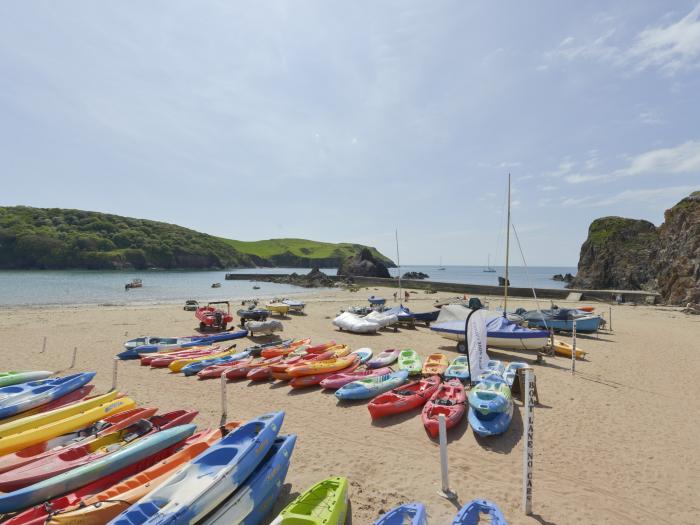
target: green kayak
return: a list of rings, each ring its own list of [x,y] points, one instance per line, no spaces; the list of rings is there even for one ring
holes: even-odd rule
[[[348,504],[348,479],[343,477],[332,477],[324,480],[311,487],[293,501],[272,521],[270,525],[341,525],[345,522]]]
[[[54,372],[48,371],[10,371],[6,372],[0,372],[0,387],[9,386],[32,381],[36,381],[48,378],[54,374]]]
[[[422,370],[422,362],[419,355],[413,349],[405,349],[400,352],[398,359],[398,366],[399,370],[405,370],[409,372],[409,375],[420,374]]]

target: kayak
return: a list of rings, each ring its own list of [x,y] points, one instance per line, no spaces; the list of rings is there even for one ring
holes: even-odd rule
[[[367,362],[367,368],[378,368],[388,366],[395,362],[399,356],[399,350],[395,349],[389,349],[381,352],[374,358]]]
[[[501,376],[505,369],[505,365],[502,361],[490,359],[487,362],[485,367],[487,371],[492,371]]]
[[[252,381],[263,381],[271,379],[271,365],[280,362],[283,357],[279,356],[268,359],[265,359],[261,365],[256,367],[252,369],[246,374],[246,378]]]
[[[446,430],[452,428],[464,417],[466,410],[466,396],[464,386],[459,380],[453,379],[442,383],[424,407],[422,413],[422,422],[428,433],[431,437],[436,438],[439,432],[439,415],[443,414],[445,418]]]
[[[327,525],[336,524],[341,525],[345,523],[348,506],[348,479],[343,477],[330,477],[309,488],[283,509],[279,515],[269,525],[295,525],[299,524],[310,525]]]
[[[292,376],[287,373],[288,368],[296,364],[308,361],[322,361],[334,357],[334,351],[330,350],[319,354],[307,354],[303,356],[289,356],[280,362],[277,363],[270,366],[271,375],[274,379],[288,381],[292,379]]]
[[[227,356],[236,354],[236,349],[230,349],[224,351],[203,356],[191,358],[179,359],[173,361],[169,363],[168,368],[173,372],[179,372],[186,366],[193,363],[214,358],[226,357]]]
[[[266,358],[270,358],[278,356],[284,356],[292,352],[298,348],[302,346],[308,346],[311,341],[310,337],[306,339],[295,341],[290,344],[286,345],[282,345],[276,346],[269,348],[263,349],[260,353],[262,357]]]
[[[246,337],[249,333],[246,329],[233,332],[227,332],[199,337],[190,341],[176,344],[148,344],[130,348],[116,355],[117,358],[122,360],[137,359],[143,354],[152,353],[167,352],[177,350],[182,350],[196,346],[211,345],[218,342]]]
[[[355,362],[356,357],[348,355],[344,357],[337,357],[321,361],[311,361],[304,363],[294,365],[287,369],[287,373],[293,377],[297,377],[309,375],[313,375],[331,372],[335,372],[346,368]]]
[[[333,347],[338,346],[334,340],[329,341],[329,342],[316,345],[310,346],[305,351],[310,354],[319,354],[324,352]]]
[[[81,373],[53,379],[47,379],[12,385],[0,388],[0,419],[15,415],[48,403],[78,389],[91,381],[95,375],[94,371],[86,373]]]
[[[145,523],[162,525],[175,524],[196,523],[213,510],[240,487],[264,458],[278,434],[284,418],[284,411],[262,415],[242,425],[208,449],[127,510],[108,523],[112,525],[133,525]]]
[[[439,387],[441,382],[439,376],[434,375],[413,383],[403,385],[379,395],[372,399],[368,405],[368,409],[372,418],[375,419],[404,412],[421,407],[427,402]]]
[[[407,371],[409,375],[420,374],[422,369],[422,362],[417,352],[411,349],[407,349],[401,351],[398,357],[398,369]]]
[[[444,375],[445,379],[457,379],[461,381],[467,381],[470,377],[469,364],[467,356],[458,356],[451,362],[450,366],[446,370]]]
[[[405,504],[395,507],[378,519],[373,525],[427,525],[427,515],[425,505],[421,503],[416,502],[414,503]]]
[[[230,380],[245,378],[250,371],[261,366],[268,366],[283,359],[279,356],[270,359],[258,358],[257,360],[247,361],[234,365],[228,369],[225,373],[226,378]]]
[[[349,355],[359,355],[360,357],[360,364],[363,364],[367,362],[372,357],[373,353],[373,351],[369,348],[361,348],[359,349],[354,351]]]
[[[83,427],[117,412],[128,410],[135,407],[135,402],[126,396],[115,400],[117,392],[113,392],[42,414],[38,414],[0,425],[0,455],[11,453]]]
[[[383,367],[370,370],[365,370],[349,372],[344,372],[336,373],[326,378],[320,382],[321,387],[325,389],[337,389],[351,382],[361,379],[389,374],[393,371],[390,367]]]
[[[84,485],[97,480],[133,463],[144,459],[165,448],[169,447],[186,439],[194,433],[196,425],[182,425],[177,427],[152,434],[112,454],[87,464],[10,493],[0,494],[0,513],[15,512],[75,490]]]
[[[191,363],[182,368],[181,371],[185,376],[191,376],[210,366],[221,364],[232,364],[245,359],[250,355],[250,352],[246,350],[226,356],[217,358],[207,359],[193,363]]]
[[[296,377],[291,377],[290,386],[295,389],[308,387],[318,385],[324,380],[339,373],[335,371],[321,373]],[[359,358],[355,357],[352,357],[350,363],[343,371],[349,373],[355,371],[359,366]]]
[[[502,434],[507,430],[511,422],[513,413],[513,403],[511,402],[504,412],[496,413],[492,413],[485,415],[475,410],[470,405],[468,413],[468,421],[474,432],[483,437]]]
[[[47,521],[45,511],[42,515],[43,519],[32,525],[102,525],[115,517],[149,493],[167,479],[179,468],[199,455],[223,437],[221,429],[202,431],[188,438],[182,445],[178,445],[168,454],[146,463],[143,467],[127,473],[111,483],[103,484],[83,494],[79,494],[63,506],[58,506],[53,500],[50,507],[53,511]],[[232,422],[225,425],[226,431],[229,432],[240,426],[240,422]],[[65,509],[57,514],[56,509]],[[12,523],[9,525],[21,525]]]
[[[470,390],[468,398],[469,405],[482,414],[487,415],[490,413],[498,413],[506,411],[509,405],[512,405],[512,398],[510,389],[503,379],[494,377],[482,380]]]
[[[530,368],[530,365],[524,362],[511,362],[506,368],[502,374],[505,381],[509,388],[513,385],[515,378],[517,374],[517,370],[521,369]]]
[[[54,438],[0,457],[0,473],[19,468],[43,458],[51,454],[56,454],[64,451],[68,446],[77,445],[86,440],[98,438],[120,430],[142,419],[150,418],[157,412],[157,408],[138,408],[130,410],[119,412],[84,428]]]
[[[220,346],[216,345],[217,346],[197,347],[185,351],[181,351],[163,354],[147,354],[141,358],[141,362],[147,362],[151,368],[164,368],[174,361],[180,359],[187,359],[211,355],[222,351]]]
[[[274,442],[267,456],[239,489],[231,496],[212,514],[199,523],[203,525],[228,525],[246,523],[261,523],[263,518],[271,511],[278,497],[287,474],[290,459],[296,440],[296,435],[279,436]]]
[[[7,418],[2,419],[2,423],[5,423],[26,417],[30,415],[34,415],[56,409],[79,401],[88,397],[95,387],[95,385],[88,384],[84,386],[41,406],[26,411]]]
[[[442,375],[447,369],[449,365],[449,361],[445,355],[441,353],[431,353],[428,357],[423,365],[422,370],[422,374],[427,375]]]
[[[12,385],[45,379],[53,375],[53,372],[47,371],[9,371],[7,372],[0,372],[0,387],[10,386]]]
[[[469,502],[462,507],[454,519],[451,525],[475,525],[487,522],[493,525],[507,525],[506,519],[496,504],[487,500],[478,500],[476,499]]]
[[[223,363],[209,366],[202,370],[197,373],[198,379],[209,379],[221,377],[223,373],[230,369],[231,367],[243,364],[244,363],[252,362],[254,358],[250,356],[235,362],[227,363]]]
[[[367,378],[355,381],[347,384],[335,392],[336,397],[340,400],[350,400],[367,399],[397,387],[405,382],[408,377],[408,372],[403,370],[380,376]]]
[[[140,346],[161,344],[162,345],[171,345],[188,343],[198,339],[204,338],[206,336],[195,336],[173,337],[147,336],[136,338],[126,341],[123,345],[126,350],[132,349]]]
[[[554,352],[559,355],[571,358],[573,350],[573,346],[570,344],[560,340],[554,340]],[[576,359],[583,360],[588,352],[582,350],[577,347],[576,352]]]
[[[274,347],[279,347],[288,346],[294,342],[293,338],[280,341],[275,341],[251,346],[246,348],[250,352],[252,356],[259,357],[263,349]]]

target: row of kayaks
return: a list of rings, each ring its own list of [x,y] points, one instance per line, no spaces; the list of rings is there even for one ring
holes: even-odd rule
[[[504,515],[496,504],[490,501],[481,499],[475,499],[462,506],[452,522],[452,525],[475,525],[479,523],[489,523],[492,525],[507,525]],[[398,506],[392,509],[383,516],[373,523],[375,525],[427,525],[427,511],[425,505],[421,503],[415,502]]]

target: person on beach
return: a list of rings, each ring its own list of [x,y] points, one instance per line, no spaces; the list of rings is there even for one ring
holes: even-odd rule
[[[393,295],[394,302],[398,301],[397,300],[397,292],[394,292]]]
[[[405,301],[408,302],[409,300],[409,295],[410,297],[409,291],[405,291]]]

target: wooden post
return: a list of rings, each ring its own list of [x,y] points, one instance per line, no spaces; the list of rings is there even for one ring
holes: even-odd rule
[[[40,355],[41,354],[45,353],[47,342],[47,338],[45,335],[43,338],[42,350],[40,351]]]
[[[523,510],[526,515],[532,515],[532,510],[533,480],[532,471],[534,455],[533,452],[534,427],[534,386],[533,375],[534,371],[531,369],[524,369],[523,373],[525,377],[525,401],[524,414],[523,437],[524,448],[523,459]]]
[[[449,485],[448,460],[447,453],[446,428],[446,422],[444,414],[439,414],[438,420],[440,455],[441,471],[441,491],[437,491],[439,495],[449,500],[455,499],[456,495],[450,490]]]
[[[574,319],[573,322],[572,345],[572,352],[571,373],[573,374],[575,373],[576,353],[576,319]]]
[[[73,352],[72,357],[72,361],[70,367],[69,365],[69,369],[73,369],[75,367],[77,358],[77,346],[75,346]]]
[[[227,378],[225,373],[222,373],[221,378],[221,412],[220,427],[224,427],[227,420]]]
[[[612,325],[612,308],[610,304],[609,307],[609,331],[611,331],[613,330]]]
[[[114,357],[113,361],[112,378],[112,386],[110,391],[112,391],[116,390],[117,384],[118,365],[119,359]]]

